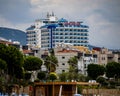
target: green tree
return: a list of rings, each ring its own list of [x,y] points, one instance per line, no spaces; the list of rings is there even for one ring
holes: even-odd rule
[[[0,58],[0,75],[2,75],[2,71],[6,71],[5,70],[7,67],[7,63],[3,60]]]
[[[44,80],[45,80],[46,76],[46,73],[44,72],[39,72],[37,76],[39,78],[37,79]]]
[[[0,68],[1,70],[5,70],[7,67],[7,63],[3,60],[0,58]]]
[[[24,62],[23,58],[23,54],[19,51],[20,50],[13,46],[7,46],[3,44],[0,44],[0,58],[5,61],[7,65],[7,70],[6,68],[7,72],[6,70],[7,74],[8,74],[12,77],[14,77],[20,75],[21,73],[20,74],[21,70],[18,74],[17,70],[18,71],[17,69],[21,68],[23,65],[23,60]],[[11,78],[10,80],[12,80]]]
[[[92,78],[93,79],[95,79],[99,76],[104,74],[105,72],[105,67],[101,65],[95,64],[89,64],[87,70],[88,76]]]
[[[76,56],[75,57],[71,57],[68,61],[69,67],[70,65],[69,71],[73,72],[74,74],[74,72],[77,73],[78,73],[78,67],[77,63],[78,65],[78,60]]]
[[[69,66],[69,70],[67,78],[69,81],[73,80],[77,80],[78,78],[78,68],[77,67],[78,61],[77,57],[71,57],[68,61]]]
[[[35,71],[41,69],[41,64],[42,66],[43,62],[40,58],[32,56],[27,56],[24,61],[24,66],[23,66],[25,70],[30,71]]]
[[[50,72],[55,72],[56,68],[57,65],[58,67],[58,59],[53,55],[49,55],[51,56],[47,56],[44,62],[45,65],[49,71]]]
[[[51,72],[49,75],[49,79],[53,81],[57,79],[57,74],[55,72]]]
[[[23,67],[16,67],[15,71],[16,69],[15,73],[16,71],[15,77],[19,79],[23,79],[24,78],[24,74]]]
[[[106,67],[106,76],[109,78],[119,78],[120,76],[120,63],[115,62],[111,62],[107,64]]]
[[[78,73],[76,71],[76,67],[70,65],[69,70],[67,77],[67,78],[69,81],[73,80],[77,80],[78,78]]]
[[[103,77],[102,76],[98,76],[100,77],[97,77],[96,81],[102,85],[100,86],[107,86],[108,84],[107,80]]]
[[[59,77],[60,81],[64,81],[63,82],[67,81],[67,74],[68,73],[64,72],[60,74],[59,73]]]
[[[1,59],[0,60],[0,92],[2,92],[4,88],[5,80],[5,70],[7,67],[7,65],[5,61]]]
[[[77,57],[71,57],[68,61],[69,65],[71,65],[73,67],[77,67],[78,61]]]
[[[24,73],[24,78],[22,79],[20,79],[20,85],[24,86],[23,87],[23,90],[22,90],[24,94],[25,85],[26,86],[29,84],[31,76],[31,73],[27,72]]]
[[[87,76],[84,75],[79,73],[77,77],[77,80],[83,82],[87,81]]]
[[[28,81],[29,81],[31,77],[31,73],[26,72],[24,75],[24,79]]]
[[[68,61],[69,66],[69,70],[68,74],[67,79],[71,81],[72,80],[77,80],[78,78],[78,68],[77,63],[78,65],[78,61],[77,57],[71,57]]]

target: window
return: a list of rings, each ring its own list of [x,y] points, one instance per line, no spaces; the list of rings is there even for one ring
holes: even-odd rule
[[[58,33],[55,34],[58,35]]]
[[[65,63],[62,63],[62,65],[65,65]]]
[[[102,60],[105,60],[105,57],[102,57]]]
[[[60,33],[60,35],[63,35],[63,33]]]
[[[65,39],[68,39],[68,37],[65,37]]]
[[[65,59],[64,55],[63,57],[62,55],[62,59]]]
[[[76,35],[76,33],[73,34]]]
[[[68,35],[68,33],[65,33],[65,35]]]
[[[57,28],[56,31],[59,31]]]
[[[81,29],[81,32],[83,32],[83,29]]]
[[[76,31],[76,29],[73,30]]]
[[[62,72],[65,72],[65,70],[62,70]]]
[[[65,29],[65,31],[68,31],[68,29]]]
[[[67,39],[66,41],[65,39],[65,43],[68,43]]]
[[[83,35],[87,36],[87,33],[86,33]]]
[[[76,37],[73,38],[76,39]]]
[[[76,43],[76,41],[73,42]]]
[[[63,31],[63,29],[60,29],[60,31]]]
[[[87,39],[87,37],[84,37],[84,39]]]
[[[86,64],[85,63],[84,68],[87,68]]]
[[[80,39],[80,37],[77,38]]]
[[[63,37],[60,37],[60,39],[63,39]]]
[[[56,35],[56,39],[59,39],[58,35],[57,37]]]

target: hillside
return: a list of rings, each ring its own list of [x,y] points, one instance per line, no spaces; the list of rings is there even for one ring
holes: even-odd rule
[[[26,33],[23,31],[15,29],[10,28],[0,27],[0,37],[2,37],[8,40],[17,41],[19,41],[21,45],[25,45],[26,43]]]

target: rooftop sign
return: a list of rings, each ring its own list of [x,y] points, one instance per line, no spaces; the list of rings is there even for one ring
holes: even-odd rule
[[[80,23],[82,22],[64,22],[64,25],[67,26],[80,26]]]

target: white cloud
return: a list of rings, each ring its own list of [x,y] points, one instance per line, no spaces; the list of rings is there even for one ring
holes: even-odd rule
[[[31,27],[29,26],[33,24],[31,23],[21,23],[19,24],[18,24],[14,27],[17,29],[19,29],[25,32],[27,31],[25,30],[29,27]]]
[[[6,19],[4,17],[0,16],[0,26],[3,27],[14,27],[14,25]]]
[[[8,20],[4,18],[1,16],[0,17],[0,27],[6,27],[10,28],[17,29],[24,31],[27,29],[25,28],[27,28],[33,23],[22,23],[14,24]]]
[[[120,29],[118,24],[116,23],[111,22],[106,20],[100,13],[96,13],[98,14],[93,14],[87,17],[86,21],[87,21],[90,28],[89,29],[90,32],[89,33],[90,36],[89,37],[90,44],[94,44],[93,45],[104,47],[102,46],[109,48],[119,48],[120,41],[119,38],[120,35],[119,30]]]

